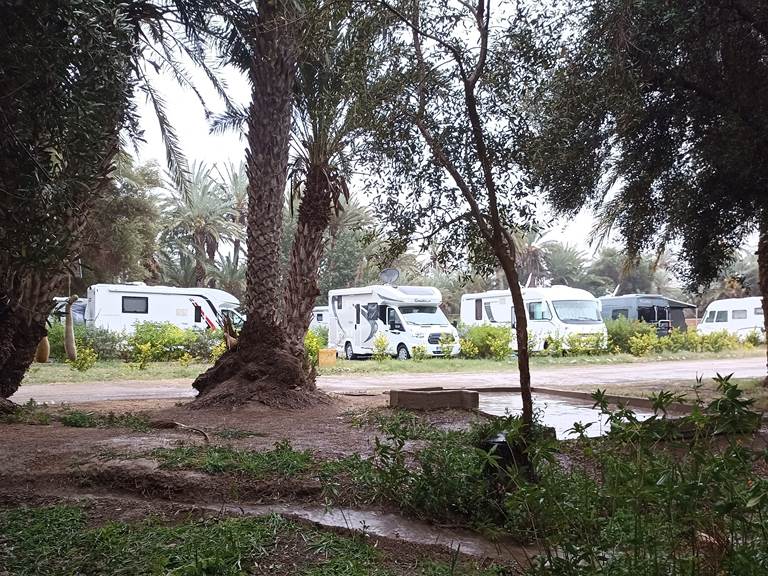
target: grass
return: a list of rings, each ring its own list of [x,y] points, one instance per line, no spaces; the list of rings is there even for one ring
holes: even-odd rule
[[[148,431],[150,426],[148,417],[142,414],[136,414],[129,412],[117,414],[113,412],[105,413],[88,412],[66,408],[54,411],[51,407],[45,404],[38,404],[33,400],[29,400],[13,413],[0,415],[0,423],[11,424],[48,425],[56,421],[67,427],[86,428],[126,428],[136,431]]]
[[[150,362],[145,370],[139,370],[126,363],[118,361],[101,361],[86,372],[73,371],[65,363],[33,364],[24,379],[22,385],[119,381],[128,380],[144,381],[174,379],[193,379],[211,365],[206,363],[194,363],[184,366],[178,362]],[[389,359],[380,362],[371,360],[348,361],[339,358],[335,366],[319,368],[320,375],[403,373],[464,373],[514,371],[518,369],[515,360],[503,361],[455,358],[451,359],[433,358],[421,361],[400,361]],[[641,357],[624,354],[570,357],[553,357],[535,356],[530,359],[534,370],[538,367],[568,367],[582,365],[598,365],[681,360],[742,358],[765,355],[765,347],[711,353],[698,353],[692,352],[664,353]]]
[[[151,452],[150,456],[160,462],[162,467],[172,469],[194,469],[209,473],[228,473],[243,474],[255,478],[260,478],[277,475],[284,477],[293,476],[309,469],[313,461],[310,451],[295,451],[288,442],[278,442],[270,451],[248,451],[219,446],[162,448]]]
[[[4,573],[23,576],[81,574],[110,576],[114,575],[239,576],[247,574],[265,574],[311,576],[393,576],[407,574],[422,576],[460,575],[479,576],[500,573],[492,568],[482,571],[467,562],[455,567],[426,559],[416,560],[406,567],[362,537],[347,537],[293,522],[276,515],[250,518],[228,518],[212,520],[189,520],[170,525],[153,518],[137,524],[115,523],[92,527],[85,509],[71,505],[39,508],[22,508],[0,511],[0,564]]]

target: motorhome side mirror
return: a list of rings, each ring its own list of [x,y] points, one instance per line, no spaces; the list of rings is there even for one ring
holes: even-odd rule
[[[395,321],[389,323],[389,329],[393,331],[397,330],[397,325]]]
[[[458,322],[457,320],[453,320],[451,323],[451,324],[454,328],[458,328]]]

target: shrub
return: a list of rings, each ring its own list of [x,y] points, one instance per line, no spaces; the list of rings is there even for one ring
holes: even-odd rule
[[[152,343],[148,342],[147,343],[137,344],[133,352],[133,362],[131,366],[139,370],[145,370],[149,362],[151,362],[155,354],[154,352]]]
[[[122,358],[126,345],[126,335],[122,332],[112,332],[102,328],[90,327],[80,324],[73,327],[77,349],[89,348],[93,350],[101,360],[109,360]],[[67,360],[64,345],[64,323],[54,322],[47,332],[51,349],[50,357],[59,361]]]
[[[558,357],[564,355],[565,347],[565,339],[558,335],[548,337],[545,343],[544,354],[548,356]]]
[[[421,361],[427,358],[427,350],[425,346],[420,345],[416,345],[412,347],[411,352],[412,359],[416,361]]]
[[[601,354],[607,351],[607,345],[603,334],[570,334],[566,340],[569,354],[574,355],[596,355]]]
[[[659,349],[659,338],[655,333],[638,333],[631,336],[629,340],[629,351],[632,355],[639,356],[643,356],[654,352]]]
[[[439,342],[440,348],[443,353],[443,357],[448,359],[452,358],[453,347],[455,343],[455,339],[453,335],[449,333],[444,333],[440,335]]]
[[[189,352],[185,352],[178,360],[179,364],[183,367],[186,367],[190,365],[194,359],[194,358]]]
[[[489,342],[490,352],[491,358],[495,360],[502,361],[508,359],[511,353],[510,344],[510,335],[509,331],[504,331],[506,332],[492,336]]]
[[[651,334],[656,335],[656,329],[653,325],[635,320],[630,320],[623,317],[613,320],[608,320],[605,322],[608,333],[608,347],[612,350],[625,353],[631,353],[630,339],[635,336],[641,336]]]
[[[227,347],[226,342],[222,340],[212,348],[210,355],[210,362],[214,363],[227,351]]]
[[[329,331],[327,327],[319,326],[312,329],[312,331],[318,339],[320,344],[320,348],[327,348],[328,344],[328,339]]]
[[[503,348],[502,342],[506,342],[507,349],[504,353],[504,359],[509,355],[509,346],[511,335],[510,327],[500,326],[481,325],[470,328],[466,333],[464,340],[472,343],[477,350],[477,357],[484,358],[498,358],[494,353],[492,349],[492,343],[495,343],[495,348],[498,354]]]
[[[223,341],[223,330],[190,330],[190,339],[184,351],[190,354],[193,358],[206,359],[210,358],[213,350],[219,343]]]
[[[720,331],[709,334],[700,336],[701,340],[701,346],[703,351],[712,352],[720,352],[726,350],[732,350],[738,348],[741,344],[738,337],[726,331]]]
[[[135,330],[128,340],[131,357],[135,359],[139,352],[139,345],[150,344],[151,353],[148,361],[171,361],[177,359],[190,350],[191,345],[198,339],[198,332],[191,329],[185,330],[169,323],[142,322],[135,325]],[[147,354],[147,349],[143,348],[141,354]]]
[[[389,357],[388,346],[388,340],[385,334],[380,332],[374,337],[373,342],[373,358],[378,361],[382,361]]]
[[[306,333],[304,340],[304,346],[307,359],[312,366],[317,366],[319,362],[319,351],[321,347],[321,341],[315,331],[311,330]]]
[[[745,342],[748,346],[755,347],[761,345],[762,339],[760,333],[756,330],[752,330],[745,338]]]
[[[465,358],[473,359],[478,357],[479,353],[479,349],[473,341],[466,338],[460,338],[460,345],[461,355]]]
[[[66,359],[66,363],[74,370],[85,372],[92,368],[96,363],[98,359],[98,356],[94,350],[88,347],[84,347],[79,349],[75,360]]]

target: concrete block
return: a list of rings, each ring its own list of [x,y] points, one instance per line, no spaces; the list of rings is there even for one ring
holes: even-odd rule
[[[479,403],[479,392],[464,390],[431,390],[427,391],[407,390],[390,390],[390,406],[416,410],[429,410],[455,408],[470,410],[477,410]]]

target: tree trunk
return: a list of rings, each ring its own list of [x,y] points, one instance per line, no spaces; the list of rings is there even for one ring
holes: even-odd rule
[[[208,238],[205,243],[207,260],[207,265],[212,268],[215,267],[215,257],[218,250],[218,244],[214,238]],[[215,278],[210,278],[208,282],[208,288],[216,288],[216,282]]]
[[[757,255],[758,257],[758,267],[760,291],[762,298],[763,319],[765,332],[767,361],[766,366],[766,376],[763,382],[764,386],[768,387],[768,208],[764,208],[762,212],[759,223],[759,234]]]
[[[289,349],[282,322],[282,287],[280,265],[280,241],[289,149],[293,90],[297,57],[297,46],[288,21],[293,21],[284,3],[263,1],[258,5],[258,15],[243,33],[247,33],[252,56],[249,73],[252,95],[248,118],[248,148],[246,155],[248,180],[247,259],[245,304],[247,319],[239,337],[237,347],[225,353],[214,366],[197,378],[193,385],[200,392],[194,406],[236,405],[255,400],[269,405],[296,406],[309,404],[314,396],[306,392],[313,386],[307,379],[302,364]]]
[[[312,311],[316,298],[320,293],[318,285],[318,269],[323,253],[325,233],[329,225],[331,216],[330,195],[324,170],[319,166],[313,166],[309,173],[304,194],[300,206],[296,231],[290,256],[284,300],[285,306],[285,325],[288,344],[298,358],[304,358],[303,340],[310,324]],[[314,379],[314,371],[309,368],[309,378]]]
[[[233,242],[233,265],[236,270],[239,268],[239,261],[241,241],[239,238],[235,238]]]
[[[66,355],[68,360],[73,361],[77,360],[77,350],[74,332],[74,325],[71,308],[73,303],[77,301],[77,296],[73,295],[68,298],[65,309],[65,319],[64,344]]]
[[[206,274],[205,263],[205,238],[203,233],[195,232],[192,239],[195,256],[195,287],[204,287]]]

